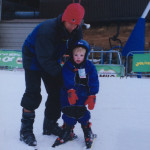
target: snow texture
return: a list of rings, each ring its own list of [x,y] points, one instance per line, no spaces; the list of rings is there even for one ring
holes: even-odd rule
[[[143,78],[139,79],[135,78],[100,78],[100,91],[97,96],[97,100],[96,104],[95,109],[91,111],[92,119],[91,118],[93,132],[98,135],[94,146],[94,150],[150,150],[150,79]],[[19,140],[19,136],[20,124],[22,109],[20,105],[20,102],[25,89],[24,72],[22,71],[0,71],[0,134],[0,150],[33,150],[34,148],[28,146]],[[44,107],[47,96],[43,83],[42,84],[42,92],[43,100],[40,106],[36,111],[36,117],[34,125],[34,131],[38,144],[38,150],[49,150],[53,149],[58,150],[82,150],[85,145],[84,144],[83,133],[81,129],[80,124],[77,124],[75,128],[75,133],[79,136],[78,140],[75,140],[54,148],[51,147],[56,138],[55,136],[50,136],[42,135],[42,128],[44,112]],[[59,124],[62,125],[62,121],[60,117]]]

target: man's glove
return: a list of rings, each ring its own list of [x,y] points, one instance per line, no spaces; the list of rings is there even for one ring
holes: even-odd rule
[[[90,95],[89,97],[88,95],[87,101],[86,99],[85,105],[88,105],[88,109],[91,110],[93,110],[95,105],[96,100],[96,96],[94,95]]]
[[[72,105],[76,103],[76,100],[78,100],[78,98],[76,94],[76,91],[73,89],[71,89],[67,91],[68,95],[68,99],[70,104]]]

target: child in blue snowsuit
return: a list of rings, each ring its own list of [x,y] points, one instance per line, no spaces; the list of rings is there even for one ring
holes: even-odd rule
[[[63,113],[62,118],[64,122],[63,131],[62,135],[58,138],[56,140],[54,146],[57,145],[61,144],[73,139],[75,135],[73,132],[73,128],[76,123],[78,122],[80,123],[83,130],[86,144],[87,148],[90,148],[92,143],[93,135],[91,128],[91,123],[89,122],[90,116],[91,118],[90,113],[87,109],[85,105],[88,105],[88,109],[92,110],[94,108],[96,100],[96,94],[98,93],[99,89],[99,83],[97,71],[93,63],[88,60],[87,59],[88,54],[90,51],[90,47],[88,43],[84,40],[79,40],[75,45],[70,55],[70,59],[64,64],[63,69],[63,75],[64,85],[61,90],[61,108]]]

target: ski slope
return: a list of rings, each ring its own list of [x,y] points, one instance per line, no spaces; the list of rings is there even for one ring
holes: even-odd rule
[[[97,134],[98,137],[93,148],[95,150],[150,150],[150,79],[143,78],[139,79],[135,78],[100,78],[100,91],[97,96],[97,100],[95,108],[92,112],[92,120],[91,118],[93,132]],[[24,71],[2,71],[1,69],[0,74],[0,139],[0,150],[33,150],[33,148],[28,146],[19,140],[20,121],[21,117],[22,109],[20,105],[20,102],[25,89],[24,75]],[[44,108],[45,102],[47,95],[44,87],[42,83],[42,92],[43,100],[40,106],[36,111],[36,117],[34,125],[34,131],[38,144],[38,150],[77,150],[81,150],[84,148],[84,144],[83,133],[79,124],[77,124],[75,128],[75,133],[79,136],[78,140],[72,141],[62,145],[55,148],[51,147],[56,138],[55,136],[48,136],[42,135],[42,128],[44,112]],[[62,125],[62,120],[60,119],[58,124]]]

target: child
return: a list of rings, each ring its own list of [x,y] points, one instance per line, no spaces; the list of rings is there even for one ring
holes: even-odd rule
[[[91,147],[94,136],[91,129],[91,124],[89,121],[90,117],[90,113],[87,109],[85,105],[88,105],[88,109],[90,110],[94,109],[94,107],[96,99],[96,94],[98,93],[99,89],[99,82],[97,72],[95,66],[88,60],[87,59],[90,48],[89,44],[84,40],[79,40],[75,45],[73,49],[72,54],[70,54],[70,59],[64,64],[63,69],[63,73],[64,85],[62,89],[61,90],[61,105],[62,111],[63,113],[62,118],[64,122],[62,135],[57,138],[53,146],[54,147],[61,144],[66,142],[75,138],[75,134],[73,132],[74,125],[78,122],[80,123],[83,130],[86,145],[87,149]]]

